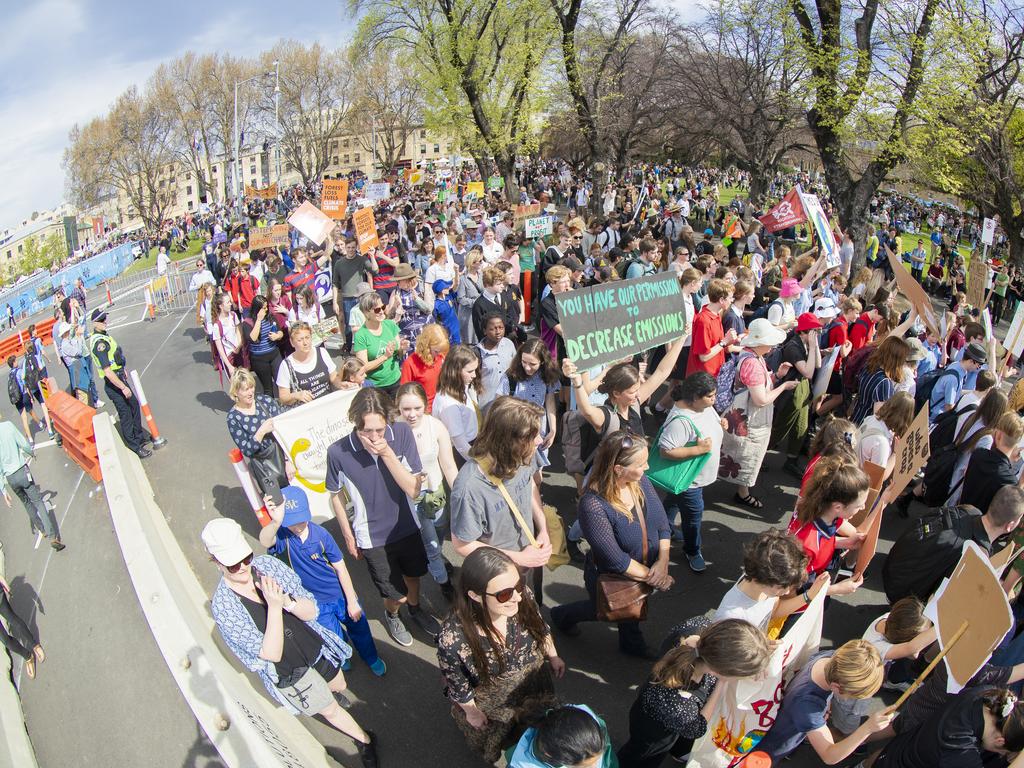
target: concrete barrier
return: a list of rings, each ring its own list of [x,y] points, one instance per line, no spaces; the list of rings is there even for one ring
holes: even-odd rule
[[[271,702],[262,691],[256,689],[234,657],[224,652],[215,637],[217,631],[208,608],[209,598],[196,578],[154,498],[154,494],[138,457],[127,449],[117,435],[109,414],[100,412],[93,421],[106,496],[120,546],[143,612],[170,671],[198,722],[227,765],[237,768],[326,768],[337,765],[296,717]]]
[[[19,694],[11,680],[11,659],[6,651],[0,650],[0,746],[0,768],[38,768],[38,763],[25,724]]]

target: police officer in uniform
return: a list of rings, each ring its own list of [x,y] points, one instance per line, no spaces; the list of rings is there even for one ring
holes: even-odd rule
[[[91,315],[93,332],[89,339],[90,354],[95,370],[101,373],[106,393],[117,410],[122,438],[126,446],[142,458],[146,458],[152,455],[152,438],[142,429],[140,405],[127,382],[127,376],[122,375],[125,370],[126,362],[123,352],[114,338],[109,335],[106,330],[107,313],[100,309],[95,309]]]

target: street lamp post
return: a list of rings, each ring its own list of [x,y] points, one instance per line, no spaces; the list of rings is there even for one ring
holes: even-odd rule
[[[278,187],[280,187],[281,168],[280,157],[280,141],[281,135],[279,115],[279,109],[281,92],[279,80],[279,76],[280,64],[279,60],[274,60],[275,74],[275,86],[274,90],[275,106],[275,182]]]
[[[236,210],[241,211],[241,177],[242,166],[240,154],[240,133],[238,115],[238,97],[239,87],[271,75],[269,71],[234,83],[234,156],[232,164],[233,172],[233,188]]]

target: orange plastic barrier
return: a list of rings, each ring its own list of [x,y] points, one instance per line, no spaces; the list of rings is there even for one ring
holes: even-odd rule
[[[55,382],[50,378],[49,387],[50,394],[46,401],[53,426],[62,439],[62,446],[67,455],[86,471],[94,481],[98,482],[102,480],[93,424],[93,420],[96,410],[63,391],[58,389]]]
[[[0,363],[5,362],[9,355],[21,355],[29,338],[27,330],[19,330],[18,332],[0,340]],[[44,345],[52,345],[55,321],[53,318],[35,323],[35,333]]]

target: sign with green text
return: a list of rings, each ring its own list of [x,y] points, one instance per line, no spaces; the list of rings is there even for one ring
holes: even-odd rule
[[[684,334],[686,320],[682,294],[677,275],[672,272],[589,287],[556,295],[559,320],[569,358],[582,369],[605,364],[631,357],[646,350],[676,340]]]

